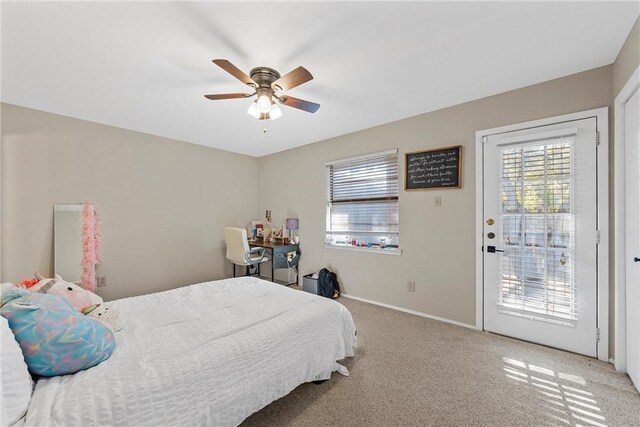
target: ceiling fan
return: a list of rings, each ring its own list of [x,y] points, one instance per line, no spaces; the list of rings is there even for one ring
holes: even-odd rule
[[[244,98],[249,98],[257,94],[256,100],[250,106],[247,113],[261,120],[275,120],[283,115],[276,102],[294,108],[313,113],[319,109],[319,104],[278,93],[294,88],[313,79],[310,72],[301,66],[282,76],[276,70],[266,67],[257,67],[252,69],[249,76],[225,59],[213,59],[214,63],[254,90],[254,93],[233,93],[205,95],[207,99],[214,100]]]

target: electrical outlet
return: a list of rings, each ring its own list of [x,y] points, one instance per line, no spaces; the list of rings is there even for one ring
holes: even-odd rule
[[[435,196],[434,199],[434,206],[437,207],[441,207],[442,205],[442,200],[441,196]]]
[[[97,286],[99,287],[103,287],[107,286],[107,280],[106,276],[100,276],[96,277]]]
[[[408,281],[407,282],[407,291],[410,292],[415,292],[415,281],[411,280],[410,280]]]

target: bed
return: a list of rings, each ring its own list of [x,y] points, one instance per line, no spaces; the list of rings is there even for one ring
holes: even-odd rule
[[[69,426],[110,425],[118,426],[199,425],[237,425],[250,415],[306,382],[329,379],[333,371],[349,374],[337,361],[353,356],[356,345],[356,331],[350,312],[338,302],[251,277],[243,277],[193,285],[159,293],[117,300],[112,305],[119,310],[124,327],[116,336],[117,346],[110,359],[90,369],[73,374],[38,380],[24,421],[26,425]]]

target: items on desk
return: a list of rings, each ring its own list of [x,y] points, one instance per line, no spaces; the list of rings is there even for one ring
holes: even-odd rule
[[[263,239],[267,241],[274,242],[275,238],[271,224],[272,217],[271,210],[266,210],[265,213],[265,219],[266,221],[263,227]]]
[[[268,241],[273,241],[273,232],[271,227],[268,224],[263,226],[263,240]]]
[[[286,227],[289,231],[289,237],[290,241],[295,242],[297,245],[299,242],[299,238],[296,234],[297,229],[298,231],[299,225],[299,219],[297,218],[287,218],[286,221]]]
[[[254,240],[257,236],[257,226],[262,224],[263,223],[259,220],[252,220],[251,223],[250,230],[248,230],[248,233]]]

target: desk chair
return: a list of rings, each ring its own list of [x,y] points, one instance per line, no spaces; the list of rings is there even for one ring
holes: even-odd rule
[[[250,267],[257,264],[257,275],[260,275],[260,264],[264,262],[268,262],[269,258],[265,255],[266,249],[261,247],[250,248],[248,242],[246,229],[242,228],[225,227],[225,239],[227,247],[226,254],[226,258],[233,263],[233,277],[236,277],[236,265],[245,266],[245,276],[250,276]]]

